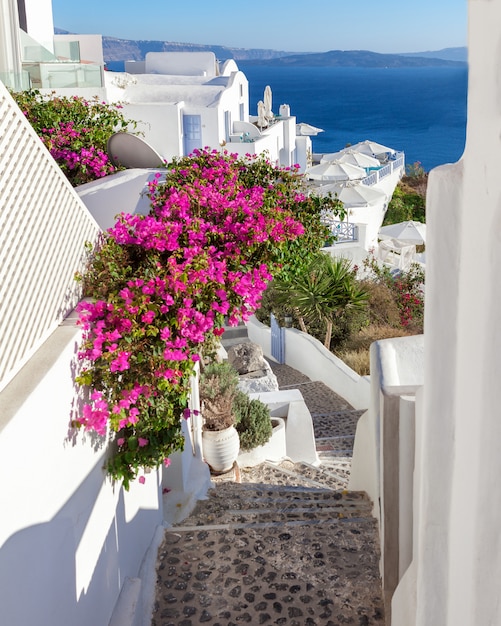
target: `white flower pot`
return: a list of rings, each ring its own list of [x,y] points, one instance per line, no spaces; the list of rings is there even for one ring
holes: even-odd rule
[[[240,447],[239,435],[234,426],[218,431],[202,430],[202,442],[204,459],[213,471],[222,473],[230,470],[237,459]]]

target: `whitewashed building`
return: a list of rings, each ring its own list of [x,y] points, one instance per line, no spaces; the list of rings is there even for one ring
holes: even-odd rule
[[[259,128],[253,121],[257,121],[257,116],[250,115],[248,81],[233,59],[220,63],[212,52],[148,52],[144,62],[128,62],[125,73],[106,72],[107,97],[111,101],[119,101],[124,104],[124,115],[139,122],[137,130],[143,133],[145,140],[165,159],[190,154],[193,150],[207,147],[226,150],[240,155],[265,153],[272,162],[286,166],[300,163],[304,171],[307,163],[307,156],[311,151],[311,138],[298,136],[296,146],[296,118],[290,115],[289,107],[282,105],[276,115],[270,116],[263,127]]]

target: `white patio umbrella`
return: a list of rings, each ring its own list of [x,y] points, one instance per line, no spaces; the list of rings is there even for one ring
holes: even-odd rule
[[[336,153],[326,154],[321,158],[320,163],[336,160],[343,163],[348,163],[366,168],[377,167],[381,167],[381,164],[379,160],[372,156],[364,153],[351,150],[347,150],[345,151],[340,151]]]
[[[382,239],[395,239],[401,242],[419,245],[425,244],[426,240],[426,224],[410,220],[382,227],[379,231],[379,237]]]
[[[265,106],[263,101],[259,101],[257,104],[258,114],[257,125],[260,129],[261,128],[268,126],[268,122],[266,118],[265,111]]]
[[[314,136],[321,132],[325,131],[322,129],[306,123],[297,123],[296,126],[296,136]]]
[[[366,140],[350,146],[350,149],[357,152],[361,152],[368,155],[376,157],[380,159],[387,157],[395,153],[395,150],[373,141],[369,140]]]
[[[342,181],[362,179],[366,177],[366,173],[365,169],[346,163],[340,163],[336,161],[332,161],[327,163],[322,163],[309,168],[305,173],[306,177],[312,180],[325,181]]]
[[[271,119],[274,117],[272,110],[272,92],[271,87],[267,84],[264,91],[264,107],[265,109],[264,114],[266,118]]]
[[[387,196],[384,191],[371,186],[367,186],[357,182],[358,183],[348,183],[344,186],[333,184],[324,185],[317,190],[320,195],[325,195],[329,193],[336,196],[347,208],[364,207],[372,205],[381,204],[387,202]]]

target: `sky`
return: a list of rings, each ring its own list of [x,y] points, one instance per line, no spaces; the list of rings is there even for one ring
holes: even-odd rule
[[[323,0],[288,0],[284,1],[254,0],[250,2],[238,0],[80,0],[52,0],[54,23],[56,27],[78,34],[99,34],[126,39],[142,39],[229,46],[239,48],[262,48],[292,52],[325,52],[331,50],[369,50],[382,53],[419,52],[466,45],[467,0]]]

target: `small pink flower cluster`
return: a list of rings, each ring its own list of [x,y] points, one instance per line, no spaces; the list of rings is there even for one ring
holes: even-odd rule
[[[89,133],[88,129],[76,130],[72,121],[59,124],[56,128],[44,129],[45,133],[40,137],[63,171],[70,171],[77,184],[105,176],[116,171],[106,153],[92,145],[85,147],[86,140],[85,135]]]
[[[412,292],[412,286],[406,285],[397,280],[396,285],[398,296],[398,300],[400,311],[400,317],[401,323],[404,328],[408,327],[416,318],[423,318],[423,307],[424,303],[422,298],[419,297]]]

